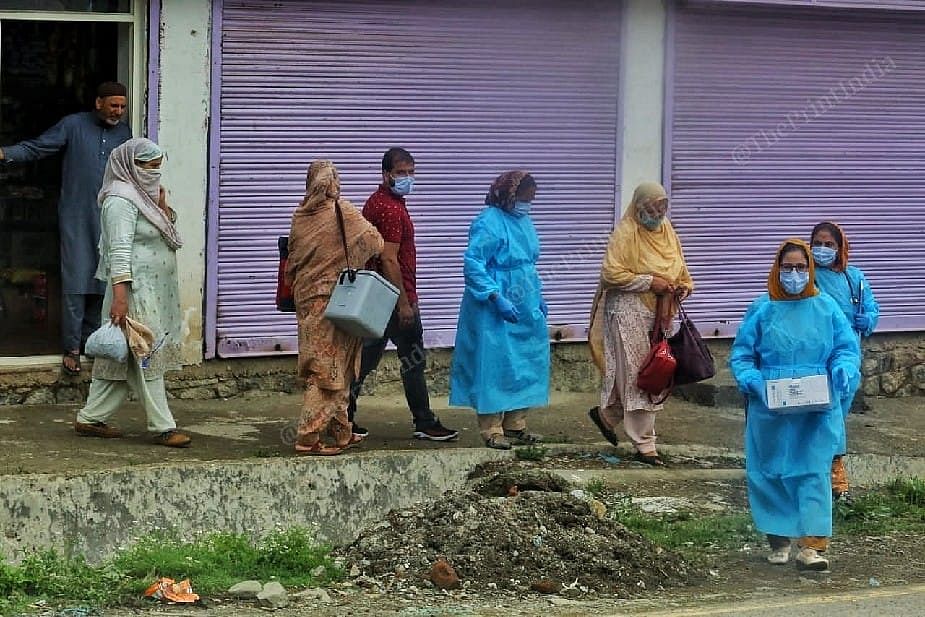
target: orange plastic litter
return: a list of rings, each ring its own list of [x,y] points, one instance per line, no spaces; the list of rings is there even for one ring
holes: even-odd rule
[[[172,603],[193,603],[199,600],[199,596],[193,592],[189,579],[185,579],[179,582],[169,578],[160,578],[145,590],[144,596],[165,602]]]

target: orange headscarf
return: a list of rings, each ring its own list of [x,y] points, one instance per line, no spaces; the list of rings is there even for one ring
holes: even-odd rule
[[[820,231],[835,231],[834,236],[839,245],[836,258],[828,269],[838,272],[844,272],[848,266],[849,246],[847,237],[840,225],[830,221],[824,221],[814,226],[810,241],[811,243],[816,234]]]
[[[806,242],[797,238],[789,238],[782,243],[775,255],[775,260],[768,278],[768,289],[771,300],[798,300],[814,296],[819,293],[815,286],[815,270],[810,247]],[[801,249],[804,253],[808,262],[809,281],[803,291],[797,296],[790,295],[784,289],[780,282],[780,261],[785,251],[793,247]]]

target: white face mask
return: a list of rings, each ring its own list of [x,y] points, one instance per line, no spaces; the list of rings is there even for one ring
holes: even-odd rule
[[[160,178],[162,173],[162,168],[139,168],[139,171],[142,175],[147,174],[154,178]]]

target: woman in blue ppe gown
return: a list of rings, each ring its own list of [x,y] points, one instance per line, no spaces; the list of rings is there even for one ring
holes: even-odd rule
[[[848,265],[849,244],[846,236],[840,226],[831,222],[821,222],[813,228],[811,239],[813,258],[816,268],[816,284],[819,290],[833,298],[839,306],[860,339],[870,336],[876,327],[879,316],[879,306],[861,269]],[[843,458],[847,450],[847,425],[839,443],[837,453],[832,462],[832,493],[833,499],[846,501],[850,500],[848,480]],[[843,418],[847,419],[857,391],[853,389],[842,397],[840,401]]]
[[[773,564],[783,564],[789,562],[792,538],[798,538],[797,566],[803,569],[828,570],[828,560],[822,556],[832,532],[832,521],[830,464],[844,428],[839,399],[859,381],[859,345],[851,326],[834,300],[815,289],[815,274],[810,247],[800,239],[789,239],[780,246],[768,279],[768,292],[755,300],[748,310],[737,333],[730,356],[730,366],[739,389],[748,397],[745,435],[746,475],[750,507],[756,528],[767,535],[772,551],[768,559]],[[780,413],[768,408],[765,386],[767,380],[827,375],[832,404],[822,411],[799,413]]]
[[[541,437],[526,431],[526,408],[548,405],[550,357],[546,317],[547,308],[541,294],[541,283],[536,266],[540,252],[539,240],[529,213],[536,190],[536,181],[524,171],[510,171],[502,174],[494,181],[485,200],[486,207],[470,225],[468,248],[464,256],[465,288],[460,309],[450,380],[450,405],[471,407],[476,409],[481,436],[489,448],[510,449],[512,445],[539,442]]]

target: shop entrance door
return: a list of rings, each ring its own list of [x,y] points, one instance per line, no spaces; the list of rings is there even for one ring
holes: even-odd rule
[[[93,109],[96,86],[103,81],[120,80],[130,88],[129,105],[134,108],[140,102],[132,97],[136,47],[134,39],[135,25],[130,0],[27,2],[0,0],[0,148],[38,136],[68,114]],[[55,154],[34,162],[0,165],[0,358],[60,354],[61,286],[57,208],[61,184],[61,155]],[[137,118],[132,129],[138,135]]]

